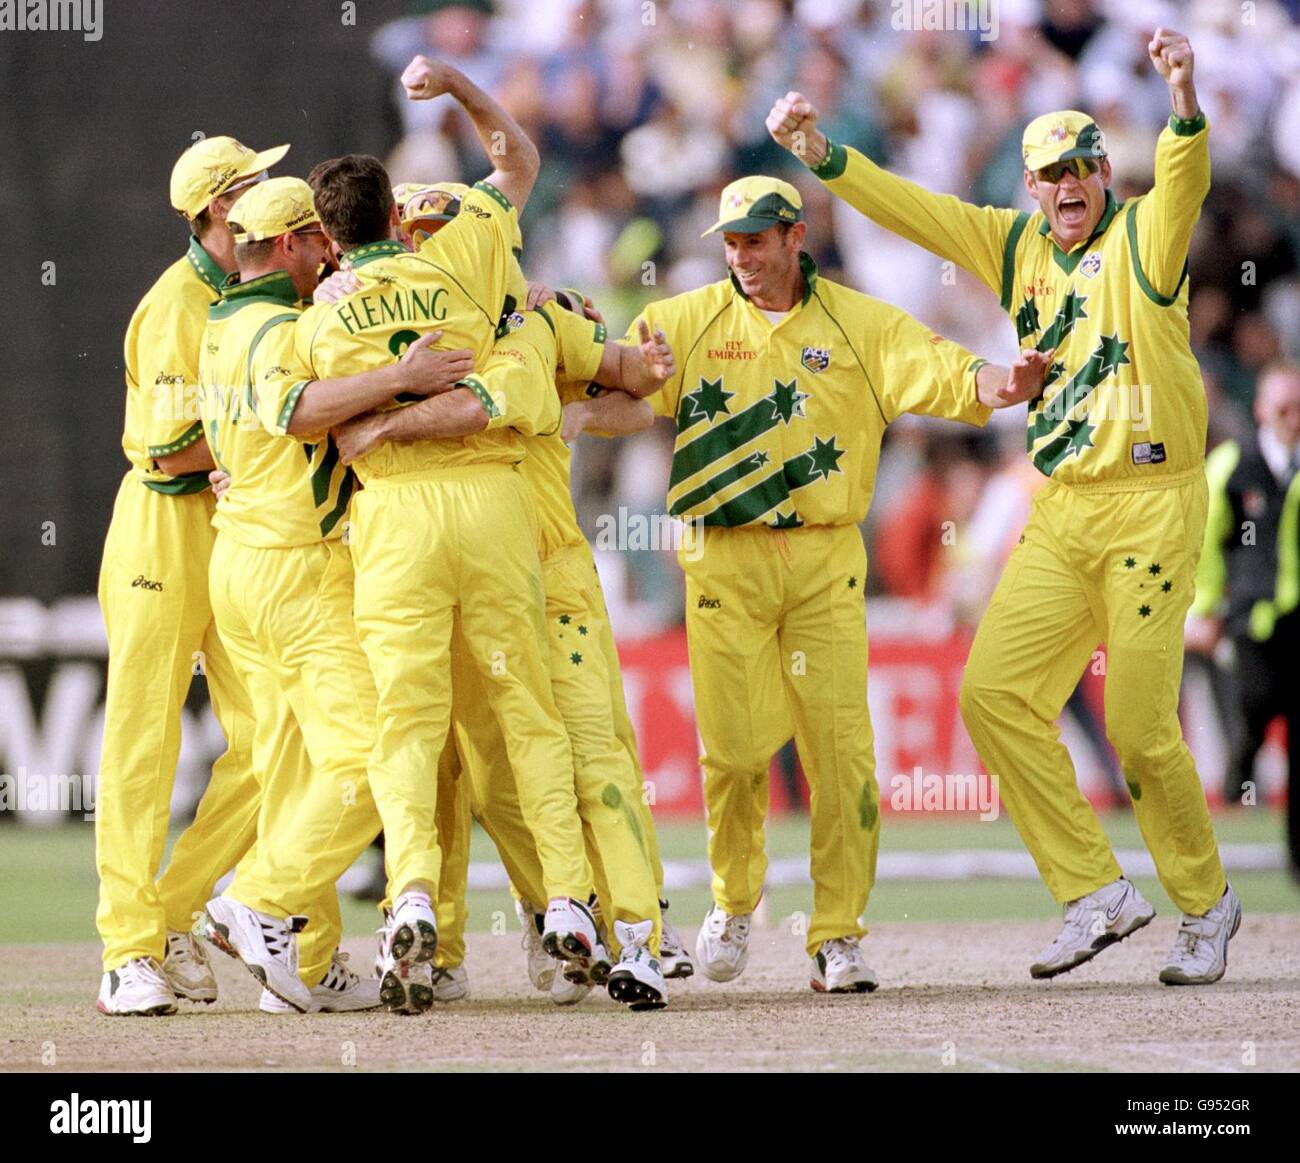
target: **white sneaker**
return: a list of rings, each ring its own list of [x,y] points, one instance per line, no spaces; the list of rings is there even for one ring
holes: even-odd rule
[[[177,1011],[177,999],[155,958],[137,958],[103,974],[96,1005],[99,1012],[111,1016],[129,1015],[154,1016],[173,1014]]]
[[[204,916],[200,922],[205,939],[225,953],[242,961],[251,974],[267,989],[301,1012],[309,1012],[312,998],[310,989],[300,980],[296,934],[306,926],[307,917],[296,916],[280,919],[258,912],[227,896],[222,896],[209,901]]]
[[[217,982],[204,946],[191,932],[168,930],[166,934],[166,955],[161,967],[163,975],[177,998],[197,1003],[210,1004],[217,1000],[218,991]]]
[[[1089,960],[1105,948],[1121,940],[1150,922],[1155,915],[1155,910],[1128,880],[1122,877],[1091,893],[1067,904],[1064,911],[1064,926],[1052,943],[1042,950],[1030,968],[1031,976],[1038,979],[1050,978],[1068,971]]]
[[[715,904],[706,915],[699,931],[696,944],[696,958],[704,975],[713,981],[726,982],[738,977],[746,966],[749,954],[748,943],[752,914],[728,915]]]
[[[610,969],[609,955],[600,937],[595,919],[588,905],[571,898],[557,898],[549,902],[545,916],[542,943],[547,953],[558,960],[578,964],[595,984],[602,985],[607,981]]]
[[[594,984],[584,968],[579,963],[555,963],[556,967],[550,989],[550,998],[553,1003],[560,1006],[573,1006],[578,1004],[592,992]]]
[[[867,965],[858,941],[850,937],[825,940],[811,960],[810,986],[817,992],[834,993],[857,993],[874,991],[878,986],[878,976]]]
[[[1237,932],[1241,922],[1242,910],[1239,898],[1229,884],[1215,906],[1202,916],[1184,914],[1170,954],[1158,977],[1161,982],[1171,985],[1187,985],[1208,984],[1218,981],[1226,971],[1228,942]]]
[[[544,911],[524,900],[517,900],[515,906],[522,931],[522,947],[525,953],[529,980],[536,990],[545,992],[551,989],[556,972],[556,962],[546,951],[542,943],[542,931],[544,927]]]
[[[432,978],[433,998],[435,1002],[451,1002],[468,998],[470,991],[468,971],[463,965],[447,968],[432,967]]]
[[[311,988],[312,1001],[308,1013],[333,1013],[362,1011],[378,1008],[380,1004],[379,981],[374,978],[361,978],[347,966],[347,952],[336,951],[322,981]],[[258,1008],[263,1012],[275,1014],[293,1013],[297,1011],[268,990],[263,989]]]
[[[648,943],[653,931],[653,921],[646,920],[634,924],[618,921],[614,924],[615,934],[621,946],[620,959],[611,971],[608,980],[608,991],[611,997],[634,1011],[662,1009],[667,1005],[667,988],[659,961],[649,952]]]
[[[432,960],[435,954],[437,941],[436,920],[431,901],[425,893],[403,893],[396,899],[386,930],[382,964],[380,995],[383,1005],[392,1012],[407,1013],[423,1013],[433,1005]]]
[[[661,934],[659,963],[665,979],[685,978],[694,975],[694,966],[687,948],[675,928],[667,919],[668,901],[661,901]]]

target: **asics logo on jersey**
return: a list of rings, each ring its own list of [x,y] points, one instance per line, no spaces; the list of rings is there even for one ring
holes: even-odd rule
[[[174,386],[184,384],[185,378],[183,374],[171,374],[163,372],[158,374],[155,380],[155,386],[164,385],[169,385]]]
[[[143,575],[138,575],[131,583],[132,588],[139,588],[153,591],[162,592],[164,588],[163,582],[145,578]]]
[[[698,600],[697,608],[704,609],[714,609],[721,608],[722,604],[721,599],[712,598],[701,595]]]

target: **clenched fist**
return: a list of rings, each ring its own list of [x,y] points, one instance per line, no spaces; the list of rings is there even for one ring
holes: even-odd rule
[[[452,66],[438,60],[419,55],[415,57],[402,73],[401,82],[409,100],[429,100],[447,93],[454,93],[462,74]]]
[[[1162,78],[1172,87],[1190,85],[1193,79],[1194,55],[1187,37],[1175,31],[1161,27],[1156,30],[1148,47],[1150,58]]]
[[[775,103],[766,120],[766,128],[777,143],[791,152],[807,165],[818,165],[824,158],[828,148],[826,136],[816,128],[818,111],[801,93],[790,91]]]

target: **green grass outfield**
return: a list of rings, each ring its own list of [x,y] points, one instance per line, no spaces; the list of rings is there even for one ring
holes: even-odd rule
[[[46,829],[18,826],[0,827],[0,944],[94,940],[95,882],[92,825],[79,823]],[[1037,880],[984,878],[961,881],[886,880],[874,889],[868,915],[872,921],[1035,919],[1052,915],[1056,906]],[[1021,849],[1020,840],[1005,817],[985,824],[965,818],[886,814],[882,829],[882,852],[936,852],[959,849]],[[1300,912],[1300,889],[1281,872],[1237,872],[1232,879],[1248,912]],[[1284,823],[1279,813],[1255,809],[1217,815],[1216,831],[1222,843],[1276,844],[1281,852]],[[703,823],[663,823],[659,831],[664,860],[703,861],[707,850]],[[503,923],[514,929],[513,903],[505,890],[470,892],[471,929],[484,930]],[[807,852],[807,820],[801,816],[775,821],[768,830],[771,858],[804,856]],[[770,921],[812,909],[811,885],[773,888],[767,902]],[[694,927],[709,905],[707,890],[697,888],[671,892],[673,920],[683,927]],[[1102,817],[1108,835],[1116,849],[1141,849],[1141,839],[1131,813],[1122,810]],[[356,935],[375,929],[379,917],[372,906],[343,898],[345,932]],[[1139,877],[1134,880],[1163,915],[1176,912],[1156,881]],[[473,861],[495,861],[495,852],[486,837],[476,829],[472,852]]]

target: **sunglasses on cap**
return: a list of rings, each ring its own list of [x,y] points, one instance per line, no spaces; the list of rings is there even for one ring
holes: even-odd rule
[[[1037,180],[1053,184],[1059,183],[1067,172],[1073,172],[1080,181],[1100,171],[1100,159],[1095,157],[1077,157],[1068,160],[1056,162],[1034,171]]]

